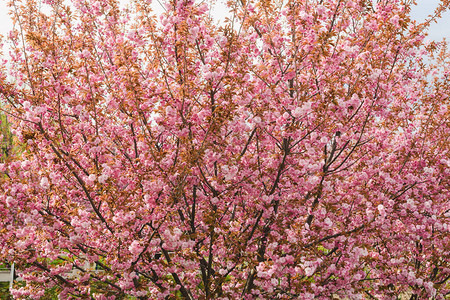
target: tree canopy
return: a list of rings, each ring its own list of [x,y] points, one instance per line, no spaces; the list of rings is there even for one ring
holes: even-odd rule
[[[444,0],[429,21],[419,24],[411,19],[410,10],[415,1],[291,0],[287,1],[255,0],[228,1],[229,17],[219,25],[210,18],[210,1],[174,0],[164,2],[164,12],[156,16],[148,0],[136,0],[125,9],[114,0],[11,0],[10,5],[16,27],[8,36],[10,52],[5,58],[0,93],[15,137],[24,150],[1,163],[0,226],[0,259],[15,263],[25,284],[15,286],[11,293],[17,298],[40,298],[48,288],[58,289],[61,298],[122,299],[129,296],[144,299],[327,299],[334,297],[390,299],[408,293],[412,299],[443,298],[450,293],[450,242],[449,61],[445,42],[425,42],[426,27],[450,5]],[[72,269],[78,272],[76,276],[67,275]]]

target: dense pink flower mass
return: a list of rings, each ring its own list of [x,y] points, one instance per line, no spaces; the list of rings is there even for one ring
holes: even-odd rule
[[[138,0],[123,10],[115,0],[48,0],[40,5],[38,0],[11,0],[16,29],[9,34],[10,52],[5,57],[0,94],[21,151],[0,162],[0,260],[14,262],[26,284],[14,284],[14,297],[39,299],[47,288],[55,287],[62,299],[82,298],[119,299],[129,295],[142,299],[347,299],[389,299],[401,295],[411,295],[411,299],[443,299],[450,294],[450,159],[449,62],[445,43],[424,43],[424,31],[429,23],[417,24],[409,16],[412,1],[393,0],[383,1],[347,0],[229,1],[230,17],[218,26],[210,17],[209,1],[175,0],[165,1],[165,12],[157,17],[151,10],[150,1]]]

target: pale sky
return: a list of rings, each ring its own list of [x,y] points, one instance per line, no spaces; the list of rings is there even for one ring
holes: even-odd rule
[[[447,12],[440,21],[440,22],[431,26],[429,33],[429,39],[441,39],[445,36],[450,41],[450,12]],[[419,21],[423,21],[428,15],[432,13],[438,2],[438,0],[418,0],[418,5],[413,11],[413,17]],[[11,28],[11,22],[8,15],[8,9],[6,5],[7,0],[0,0],[0,32],[4,37]],[[216,9],[216,13],[220,14],[220,10]],[[126,4],[127,0],[120,0]],[[158,2],[154,1],[156,3]]]

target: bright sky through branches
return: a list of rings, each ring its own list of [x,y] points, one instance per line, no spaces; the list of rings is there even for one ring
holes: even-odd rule
[[[440,39],[444,38],[450,39],[450,12],[447,12],[443,17],[437,24],[433,24],[430,29],[429,34],[429,38],[434,39]],[[432,13],[438,2],[437,0],[419,0],[418,5],[413,11],[413,15],[415,19],[419,21],[423,21],[426,17]],[[6,4],[7,0],[0,0],[0,34],[6,37],[6,33],[12,28],[12,23],[8,15],[8,9]],[[214,12],[216,14],[215,18],[225,14],[225,12],[221,12],[218,6]],[[121,0],[122,3],[126,3],[126,0]]]

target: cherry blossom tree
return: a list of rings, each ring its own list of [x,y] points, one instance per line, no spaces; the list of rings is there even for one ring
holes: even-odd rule
[[[137,0],[124,9],[116,0],[11,0],[10,5],[16,28],[9,35],[10,52],[6,62],[10,80],[2,79],[1,95],[15,135],[25,150],[0,165],[1,179],[0,210],[0,259],[14,263],[25,283],[14,285],[13,297],[39,299],[49,287],[57,290],[62,298],[122,299],[133,296],[142,299],[328,299],[335,297],[385,299],[408,294],[413,299],[443,298],[450,293],[450,185],[448,53],[445,43],[425,42],[425,28],[450,5],[444,0],[431,18],[422,25],[411,20],[410,11],[414,1],[402,0],[371,1],[359,0],[228,1],[229,17],[218,25],[210,16],[211,2],[187,0],[171,0],[164,3],[164,12],[157,16],[148,0]]]

